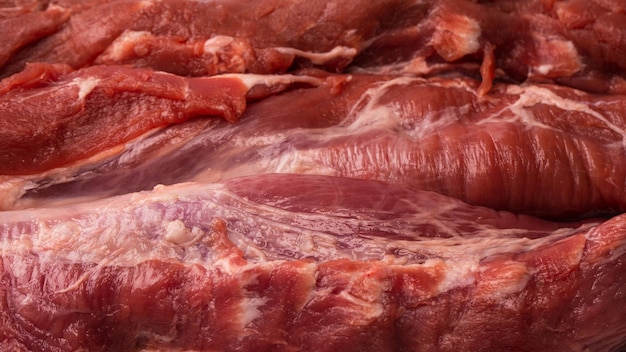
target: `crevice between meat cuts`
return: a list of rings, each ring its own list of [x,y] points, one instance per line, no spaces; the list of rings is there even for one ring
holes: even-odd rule
[[[0,351],[38,352],[63,351],[510,351],[619,352],[626,347],[626,23],[626,7],[622,0],[324,0],[0,0],[0,327]]]
[[[623,95],[594,95],[555,85],[519,85],[495,84],[490,95],[481,97],[475,92],[480,82],[469,79],[390,77],[366,75],[331,75],[324,78],[319,72],[310,72],[326,84],[293,90],[251,104],[236,124],[191,122],[166,134],[151,134],[132,142],[113,156],[73,167],[21,178],[4,177],[5,207],[43,206],[57,198],[65,202],[72,196],[104,196],[148,189],[156,185],[190,181],[216,181],[238,176],[271,173],[321,174],[388,181],[414,188],[434,191],[477,205],[552,218],[570,218],[613,214],[626,210],[624,115],[626,104]],[[138,117],[149,113],[141,111]]]

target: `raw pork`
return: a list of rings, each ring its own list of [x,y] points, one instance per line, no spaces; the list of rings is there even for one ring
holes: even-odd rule
[[[458,351],[535,350],[573,351],[617,349],[624,340],[626,235],[623,215],[604,223],[554,223],[473,206],[434,193],[413,191],[386,183],[324,176],[262,175],[208,185],[184,184],[68,208],[0,213],[3,275],[0,282],[2,328],[0,341],[5,350],[62,351],[79,349],[129,351],[139,349],[155,350],[286,351]]]
[[[60,198],[66,202],[71,195],[82,196],[89,194],[103,196],[148,189],[155,185],[189,181],[216,181],[238,176],[268,173],[306,173],[383,180],[417,189],[431,190],[477,205],[553,218],[591,216],[626,211],[626,114],[626,100],[624,95],[598,96],[555,85],[516,85],[496,84],[489,96],[480,98],[476,92],[479,81],[468,79],[425,79],[360,75],[340,76],[331,75],[319,86],[294,90],[251,104],[238,124],[193,122],[166,132],[153,133],[127,145],[125,151],[110,158],[76,168],[24,179],[21,193],[14,193],[14,197],[25,197],[23,206],[5,195],[6,207],[34,206],[36,200]],[[16,191],[15,179],[11,177],[3,187]]]
[[[626,349],[626,59],[626,12],[622,0],[337,0],[319,1],[297,0],[0,0],[0,351],[575,351],[612,352]]]
[[[426,76],[461,71],[482,76],[481,95],[489,90],[494,77],[518,81],[550,81],[594,92],[625,91],[626,62],[620,48],[624,48],[624,6],[619,0],[583,1],[506,0],[483,2],[464,0],[390,0],[378,1],[360,0],[315,2],[283,0],[229,1],[128,0],[108,1],[97,0],[88,2],[64,1],[33,11],[30,2],[22,15],[13,7],[14,17],[0,21],[0,28],[17,33],[20,23],[28,23],[29,35],[23,34],[15,44],[7,43],[5,53],[9,58],[0,61],[0,77],[19,72],[27,62],[65,63],[75,68],[93,64],[130,64],[186,75],[210,75],[227,72],[278,73],[297,67],[314,65],[334,71],[348,69]],[[57,8],[71,14],[70,18],[47,14]],[[54,19],[34,26],[30,24],[34,16]]]
[[[135,69],[122,66],[94,66],[74,72],[66,65],[33,64],[17,74],[0,82],[0,109],[4,113],[0,117],[0,174],[29,174],[43,171],[68,164],[104,152],[152,129],[183,121],[198,116],[220,116],[234,123],[245,110],[247,98],[259,99],[266,95],[283,89],[293,82],[317,82],[314,78],[286,76],[265,77],[245,76],[230,76],[186,78],[147,69]]]

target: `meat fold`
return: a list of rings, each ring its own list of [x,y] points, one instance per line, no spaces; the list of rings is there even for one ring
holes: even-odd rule
[[[14,22],[27,22],[27,16],[40,16],[55,6],[72,15],[46,31],[34,31],[23,44],[9,45],[4,62],[0,60],[0,78],[21,71],[27,62],[65,63],[76,69],[93,64],[129,64],[184,75],[203,76],[229,72],[283,73],[296,67],[318,66],[328,70],[430,76],[448,72],[463,72],[471,76],[481,76],[483,83],[478,89],[481,96],[488,92],[494,78],[510,81],[554,82],[592,92],[624,92],[626,88],[624,77],[626,66],[621,50],[624,46],[624,9],[619,0],[581,1],[506,0],[483,2],[464,0],[397,0],[371,1],[359,0],[322,2],[250,0],[242,1],[143,1],[135,0],[101,1],[84,2],[66,1],[24,14],[19,13],[0,22],[9,32],[18,26]]]
[[[305,175],[264,175],[230,180],[220,184],[182,184],[65,208],[0,213],[3,274],[0,287],[2,310],[1,347],[19,351],[104,350],[191,350],[456,351],[461,344],[471,350],[615,351],[626,339],[624,281],[625,237],[623,215],[602,223],[555,223],[474,206],[430,192],[417,191],[377,181]]]
[[[148,69],[138,69],[121,66],[94,66],[75,71],[65,65],[32,64],[23,71],[0,82],[0,174],[9,175],[33,174],[69,164],[102,153],[106,153],[124,143],[153,129],[184,121],[197,116],[219,116],[234,123],[245,110],[247,99],[258,99],[281,90],[295,82],[316,83],[315,78],[288,76],[260,77],[239,75],[187,78]]]
[[[626,207],[625,150],[624,137],[626,101],[622,95],[592,95],[568,88],[551,85],[495,85],[488,97],[479,97],[476,91],[478,80],[437,78],[425,79],[360,75],[333,75],[324,79],[325,85],[293,90],[250,104],[238,124],[191,122],[166,131],[147,135],[128,144],[124,152],[97,163],[23,179],[9,178],[2,184],[17,193],[6,197],[6,207],[44,206],[58,198],[66,202],[73,196],[103,196],[153,188],[157,184],[169,184],[187,181],[216,181],[244,175],[271,173],[319,174],[388,181],[416,189],[431,190],[476,205],[551,218],[567,218],[605,215],[624,211]]]

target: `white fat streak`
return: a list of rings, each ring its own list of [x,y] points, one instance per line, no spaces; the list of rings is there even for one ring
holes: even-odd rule
[[[78,97],[79,100],[84,100],[86,96],[92,92],[95,87],[100,83],[100,79],[93,77],[88,77],[86,78],[77,78],[72,81],[72,84],[76,84],[79,88]]]
[[[322,175],[333,176],[338,176],[339,172],[335,168],[321,164],[319,158],[319,152],[313,149],[307,149],[307,150],[287,152],[281,153],[278,157],[271,159],[263,159],[268,162],[264,169],[272,170],[276,173],[296,173],[309,174],[313,173]]]
[[[392,130],[401,126],[403,122],[402,118],[396,115],[391,106],[380,103],[380,99],[393,87],[425,82],[424,79],[412,77],[399,77],[387,81],[377,86],[368,89],[354,105],[344,123],[340,124],[339,128],[346,126],[346,122],[350,123],[347,131],[341,130],[335,134],[356,133],[362,133],[370,129],[381,129]],[[424,116],[423,120],[411,130],[409,130],[408,135],[414,138],[421,138],[426,135],[431,131],[438,130],[442,127],[455,121],[458,117],[458,110],[469,109],[469,105],[459,107],[455,107],[442,112],[436,116],[432,114]],[[473,90],[463,82],[459,82],[454,87],[471,91],[473,94]],[[438,86],[438,82],[430,82],[431,85]],[[367,102],[363,107],[363,102]]]
[[[543,65],[536,66],[535,69],[536,72],[542,75],[546,75],[550,72],[555,68],[554,65],[550,64],[541,64]]]
[[[139,43],[143,40],[152,36],[151,32],[145,31],[138,31],[126,30],[107,48],[106,52],[106,56],[112,60],[120,60],[126,57],[125,51],[132,48],[136,43]]]
[[[445,21],[437,21],[437,33],[433,36],[433,40],[437,41],[442,38],[446,38],[446,41],[453,41],[455,50],[453,59],[457,59],[469,54],[477,52],[480,48],[481,26],[475,19],[464,15],[454,14],[448,14]],[[439,47],[438,46],[435,42],[435,47]]]
[[[248,325],[253,321],[261,317],[261,312],[259,308],[266,304],[270,299],[266,297],[244,297],[241,302],[242,312],[241,321],[242,327],[246,327]]]
[[[88,280],[90,276],[95,275],[98,271],[114,262],[116,257],[125,249],[121,248],[116,251],[112,253],[108,256],[103,258],[96,266],[86,271],[74,282],[69,285],[65,288],[57,291],[54,293],[60,294],[72,291],[78,289],[82,283]]]
[[[399,77],[384,82],[381,84],[368,89],[363,93],[358,101],[354,104],[345,121],[339,126],[345,126],[345,122],[349,122],[350,130],[357,131],[363,131],[364,128],[386,128],[399,125],[400,120],[387,105],[381,104],[379,100],[385,95],[390,88],[399,85],[408,85],[419,80],[415,78],[405,77]],[[368,102],[361,108],[363,102]]]
[[[293,212],[265,204],[253,202],[232,192],[227,191],[218,197],[223,198],[231,198],[236,203],[243,204],[229,212],[229,216],[244,219],[250,218],[252,214],[272,214],[272,216],[265,218],[260,225],[255,222],[245,224],[253,229],[245,234],[233,230],[230,239],[245,253],[250,253],[245,257],[249,260],[259,262],[276,259],[277,255],[270,251],[264,252],[268,242],[272,242],[272,247],[285,251],[296,253],[303,257],[310,257],[314,256],[323,259],[342,258],[357,259],[350,249],[341,249],[337,244],[338,238],[334,235],[281,220],[287,218],[293,218]],[[297,213],[298,218],[312,222],[323,220],[323,215],[312,213]]]
[[[384,306],[380,300],[373,302],[368,301],[357,297],[344,290],[340,292],[339,296],[345,299],[349,302],[359,307],[359,314],[355,314],[354,317],[360,321],[353,321],[352,324],[365,324],[382,316],[384,312]]]
[[[313,85],[319,85],[323,83],[323,80],[314,77],[308,76],[288,75],[290,74],[282,75],[272,75],[250,74],[244,74],[231,73],[205,78],[208,79],[233,78],[238,79],[249,89],[250,89],[258,85],[262,85],[269,86],[281,84],[306,83]]]
[[[609,251],[602,259],[600,259],[598,264],[608,263],[616,260],[626,254],[626,238],[622,237],[616,243],[612,243],[611,249]],[[607,237],[605,233],[607,230],[601,226],[592,229],[585,234],[586,239],[592,242],[597,242],[601,243],[605,242],[604,238]],[[582,259],[582,252],[581,254],[581,261]]]
[[[436,266],[443,265],[445,268],[444,272],[445,274],[443,279],[438,286],[438,292],[443,293],[453,289],[470,285],[476,281],[476,274],[479,269],[479,263],[478,259],[472,258],[470,256],[456,260],[451,259],[445,262],[439,259],[432,259],[427,261],[425,265],[431,265]]]
[[[205,41],[203,48],[205,53],[215,54],[222,48],[229,45],[234,41],[233,37],[222,35],[217,35]]]
[[[135,43],[139,43],[143,38],[152,36],[152,33],[145,31],[141,31],[125,30],[122,34],[113,41],[106,51],[106,55],[110,57],[113,60],[118,60],[122,59],[127,55],[124,55],[124,50],[131,49]],[[160,0],[145,0],[137,3],[139,12],[145,10],[151,7],[156,3],[161,2]]]
[[[169,331],[170,335],[159,334],[152,330],[143,330],[139,329],[137,332],[137,336],[146,338],[147,341],[157,341],[163,344],[168,344],[175,340],[178,337],[174,328]],[[158,348],[148,347],[143,349],[142,347],[141,352],[175,352],[173,351],[179,352],[179,349],[164,349],[160,347]],[[189,350],[184,352],[190,352]]]
[[[320,129],[308,129],[306,139],[313,143],[317,142],[321,143],[325,141],[346,136],[364,134],[373,130],[384,131],[402,131],[408,137],[415,139],[421,138],[455,121],[458,117],[458,111],[466,107],[461,107],[441,112],[442,116],[433,114],[424,117],[423,121],[412,127],[402,126],[403,122],[402,118],[394,111],[392,106],[380,103],[380,99],[385,96],[391,88],[424,81],[423,79],[410,77],[399,77],[384,82],[368,89],[363,93],[358,101],[354,103],[346,118],[336,126]],[[336,176],[341,172],[331,165],[324,165],[324,160],[319,157],[326,154],[314,149],[308,149],[302,150],[294,149],[285,151],[275,158],[266,158],[264,169],[282,173],[294,172],[303,173],[311,173]],[[390,155],[387,149],[374,152],[371,148],[356,148],[352,150],[345,150],[354,161],[354,165],[378,165],[381,169],[396,168],[397,164],[384,166],[395,160],[402,160],[403,155]],[[464,84],[459,88],[468,89]]]
[[[182,244],[188,241],[193,238],[191,235],[191,230],[187,228],[183,221],[179,220],[174,220],[176,221],[165,222],[164,226],[165,228],[165,239],[176,244]]]
[[[544,47],[545,51],[559,51],[559,58],[554,63],[546,63],[530,68],[529,76],[532,76],[534,72],[541,74],[539,75],[547,76],[554,70],[563,70],[565,69],[572,74],[580,70],[583,65],[579,54],[575,46],[571,41],[558,37],[559,36],[546,37],[535,35],[534,39],[537,45]],[[572,61],[576,62],[576,66],[572,67],[567,67]]]
[[[64,211],[51,209],[47,216],[38,220],[39,229],[29,236],[30,243],[23,242],[21,234],[5,230],[1,246],[3,251],[29,247],[37,251],[49,251],[66,256],[69,260],[98,262],[107,258],[118,263],[131,263],[152,258],[161,258],[166,255],[188,262],[194,262],[221,268],[224,272],[235,274],[241,269],[241,265],[228,256],[206,258],[192,247],[204,234],[202,230],[188,227],[180,221],[164,222],[159,212],[153,210],[152,204],[161,204],[165,206],[191,197],[195,199],[205,194],[211,194],[219,199],[228,197],[242,203],[237,209],[243,209],[254,214],[273,214],[273,219],[268,219],[277,237],[272,239],[278,247],[296,251],[304,249],[314,251],[319,260],[348,259],[358,259],[362,255],[355,255],[353,250],[366,254],[369,259],[382,260],[388,253],[398,253],[396,249],[403,249],[402,256],[412,261],[414,255],[454,260],[461,257],[484,258],[503,253],[530,250],[570,235],[575,231],[585,231],[597,224],[587,224],[577,229],[560,229],[538,239],[518,238],[525,231],[517,229],[503,230],[489,227],[479,228],[468,237],[434,238],[414,233],[411,241],[387,241],[376,237],[352,243],[350,238],[338,238],[321,230],[305,228],[278,221],[293,216],[293,212],[249,201],[226,189],[221,185],[187,185],[157,186],[155,191],[141,193],[100,202],[94,209],[102,209],[102,215],[71,219],[58,223],[48,221],[61,215]],[[144,223],[160,224],[163,230],[161,239],[144,238],[133,217],[119,216],[130,212],[140,207]],[[245,252],[253,251],[258,246],[251,240],[233,233],[230,240]],[[436,214],[419,212],[424,210],[416,207],[417,213],[411,223],[431,223]],[[314,223],[326,215],[297,213],[302,219]],[[273,254],[254,255],[256,263],[272,260]],[[347,227],[367,226],[367,219],[354,219]],[[454,234],[454,228],[448,222],[439,221],[437,226]],[[109,213],[106,209],[118,208],[113,204],[120,201],[131,206]],[[38,210],[21,212],[23,220],[31,219]],[[335,246],[339,239],[350,245],[343,250]],[[217,207],[214,201],[207,199],[204,206]],[[132,233],[134,236],[119,236],[118,233]],[[16,221],[15,214],[5,216]],[[261,231],[260,236],[267,235],[266,231]],[[182,253],[181,246],[186,248]]]
[[[555,128],[536,120],[531,112],[527,108],[540,104],[549,105],[554,106],[562,110],[584,113],[589,115],[602,122],[609,129],[621,135],[623,140],[622,144],[626,145],[626,132],[621,128],[610,121],[600,113],[592,109],[589,104],[568,99],[562,97],[547,88],[532,85],[523,87],[513,86],[509,86],[506,94],[519,95],[518,99],[515,103],[511,104],[487,119],[480,121],[479,124],[504,121],[499,117],[507,110],[512,112],[514,116],[511,120],[523,122],[527,127],[538,127],[548,129],[553,129]]]
[[[210,261],[204,261],[196,263],[202,265],[210,269],[218,269],[222,272],[228,275],[235,276],[242,273],[240,272],[247,266],[251,265],[253,263],[247,264],[242,266],[241,263],[233,261],[234,258],[230,256],[223,256],[221,257],[217,257]]]
[[[507,230],[487,228],[465,236],[459,236],[448,238],[435,238],[416,235],[414,240],[408,241],[404,240],[391,242],[379,243],[379,246],[387,246],[389,252],[400,253],[404,256],[410,258],[413,253],[423,256],[431,257],[454,261],[460,258],[470,258],[472,261],[507,253],[532,251],[540,247],[582,231],[587,231],[598,223],[590,223],[575,229],[571,228],[565,228],[554,231],[541,238],[532,239],[518,236],[528,232],[522,229],[513,229]],[[371,242],[376,243],[377,239]]]
[[[175,220],[166,224],[165,229],[165,239],[171,242],[177,243],[177,244],[187,241],[187,236],[188,230],[184,223],[180,220]]]
[[[188,186],[192,185],[192,183],[180,183],[172,186],[162,185],[164,184],[158,184],[154,186],[148,197],[144,192],[132,193],[130,196],[130,202],[131,202],[140,206],[149,203],[157,202],[165,204],[172,204],[178,201],[183,198],[176,192],[176,188]]]
[[[526,287],[531,278],[536,271],[536,270],[531,271],[524,263],[510,260],[501,264],[500,271],[503,267],[506,271],[499,272],[499,276],[492,281],[492,285],[495,284],[497,289],[490,291],[491,295],[501,299],[511,295],[514,295],[523,291]],[[481,271],[485,270],[481,267]]]
[[[351,66],[347,68],[346,72],[360,74],[389,75],[394,75],[422,77],[439,70],[444,70],[448,68],[450,64],[448,63],[430,63],[423,57],[417,57],[407,61],[402,61],[384,65],[363,67],[355,66]],[[478,70],[481,66],[476,63],[471,63],[454,63],[455,67],[460,67],[469,70]]]
[[[34,222],[37,227],[28,237],[28,242],[24,241],[19,233],[5,226],[5,231],[1,245],[3,251],[29,248],[43,256],[49,253],[77,262],[106,262],[124,265],[166,256],[197,261],[203,260],[201,253],[186,253],[180,251],[180,245],[189,246],[203,236],[203,232],[195,227],[185,233],[184,224],[175,222],[164,225],[162,239],[154,239],[144,235],[145,230],[137,227],[143,223],[157,223],[162,222],[160,213],[151,210],[151,204],[159,200],[166,204],[179,198],[174,194],[154,192],[149,194],[138,193],[128,197],[115,197],[94,203],[93,210],[81,216],[69,217],[63,209],[47,209],[45,216],[41,217],[41,209],[37,209],[19,212],[4,212],[0,219],[5,218],[4,223],[18,221],[15,216],[22,214],[22,221]],[[137,223],[131,214],[140,211],[142,222]],[[187,235],[188,242],[174,243],[172,238],[182,242]],[[120,237],[120,233],[133,234]],[[157,198],[150,198],[153,194]]]
[[[275,49],[283,54],[299,56],[308,59],[312,63],[316,65],[322,65],[336,58],[351,59],[357,54],[357,50],[354,48],[342,46],[338,46],[329,51],[324,53],[320,53],[304,51],[293,48],[283,47],[279,47]]]
[[[410,258],[412,253],[426,253],[434,257],[453,261],[457,258],[472,258],[476,260],[510,252],[530,251],[559,239],[564,238],[576,232],[586,231],[598,223],[588,223],[576,228],[564,228],[553,231],[546,236],[534,239],[518,236],[529,232],[523,229],[499,229],[487,226],[476,228],[476,232],[472,233],[467,236],[454,236],[450,238],[435,238],[414,233],[411,241],[402,240],[390,241],[380,238],[370,238],[366,241],[355,244],[358,251],[370,251],[375,248],[379,250],[378,257],[369,259],[384,259],[388,249],[401,248],[406,249],[406,257]],[[340,249],[335,245],[340,239],[332,235],[312,229],[308,229],[280,222],[272,225],[277,231],[277,235],[273,240],[283,248],[306,248],[313,240],[315,248],[315,252],[321,260],[330,260],[344,258],[357,260],[360,256],[352,254],[352,249]],[[222,190],[224,196],[238,200],[249,213],[264,214],[273,213],[276,219],[289,218],[293,217],[293,212],[264,204],[255,203],[227,190]],[[438,213],[425,212],[423,208],[416,208],[416,213],[412,221],[416,223],[432,224],[432,219],[437,217]],[[317,214],[298,213],[299,217],[313,223],[323,215]],[[441,228],[456,233],[454,229],[447,223],[440,221],[437,225]],[[359,219],[355,219],[355,224],[364,225]],[[451,208],[441,208],[442,213],[444,213]]]
[[[42,180],[45,180],[46,184],[50,185],[73,181],[82,173],[89,169],[91,165],[95,165],[105,160],[121,154],[125,149],[125,145],[118,145],[118,146],[106,149],[86,159],[61,167],[51,169],[38,174],[6,177],[0,177],[0,210],[15,210],[31,208],[52,207],[57,207],[69,204],[76,204],[91,201],[98,198],[97,196],[80,196],[57,198],[53,199],[21,198],[28,191],[40,187]],[[136,139],[144,138],[140,136]]]
[[[286,262],[278,259],[278,261],[267,262],[255,264],[256,263],[249,263],[243,266],[239,266],[237,271],[230,273],[232,275],[238,277],[242,290],[244,296],[240,302],[240,325],[242,330],[254,321],[262,317],[261,307],[271,301],[270,298],[257,296],[258,292],[251,292],[245,289],[246,286],[255,285],[258,281],[258,275],[250,273],[256,272],[260,269],[265,272],[269,272],[278,266]],[[312,277],[317,274],[318,266],[314,263],[310,263],[302,267],[302,270],[308,275]],[[252,272],[247,269],[254,269]],[[309,291],[312,295],[313,290]]]
[[[78,86],[78,100],[82,100],[97,86],[100,81],[100,79],[94,77],[80,78],[81,77],[71,80],[73,81],[56,86],[56,89],[73,88]],[[37,100],[41,97],[49,94],[49,89],[39,89],[32,92],[25,92],[25,96],[20,99],[29,100],[27,99]]]

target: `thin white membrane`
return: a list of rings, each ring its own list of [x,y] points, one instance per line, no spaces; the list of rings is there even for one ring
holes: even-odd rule
[[[530,251],[596,225],[592,222],[577,228],[565,228],[545,233],[545,237],[531,238],[524,237],[525,229],[499,229],[492,226],[475,224],[469,229],[470,223],[448,219],[444,227],[437,223],[438,214],[419,207],[413,213],[403,216],[402,221],[412,224],[413,233],[406,228],[406,233],[411,239],[398,239],[388,236],[358,235],[359,229],[373,229],[375,233],[396,231],[383,220],[377,220],[358,211],[347,209],[341,214],[318,212],[291,211],[267,204],[255,202],[234,193],[220,184],[204,185],[190,183],[171,186],[161,186],[152,191],[117,197],[64,209],[48,209],[42,214],[41,210],[0,212],[0,218],[3,254],[24,248],[77,262],[106,263],[131,266],[145,260],[169,258],[173,260],[210,266],[231,261],[221,253],[211,248],[214,221],[221,219],[228,223],[228,239],[244,253],[263,253],[247,259],[251,262],[275,261],[310,258],[319,261],[339,259],[364,260],[388,260],[391,254],[395,263],[422,263],[429,258],[455,261],[461,259],[477,262],[484,258],[505,253]],[[444,238],[420,234],[421,226],[435,224],[444,235],[447,227],[456,232],[466,231],[464,235]],[[455,208],[443,213],[454,213]],[[28,246],[23,240],[28,237]]]
[[[303,83],[314,85],[318,85],[323,83],[323,80],[318,78],[304,75],[302,76],[286,74],[284,75],[272,75],[250,74],[245,74],[229,73],[205,78],[208,80],[226,78],[238,78],[249,90],[256,86],[268,86],[284,84]]]
[[[583,113],[599,121],[608,129],[623,137],[622,138],[622,147],[626,147],[626,131],[621,127],[614,124],[599,112],[593,109],[589,103],[577,101],[565,98],[546,88],[532,85],[522,86],[512,86],[507,86],[507,94],[519,96],[516,102],[507,106],[500,111],[487,118],[480,121],[479,124],[500,123],[504,121],[519,122],[528,127],[536,127],[551,130],[556,128],[536,120],[536,118],[528,108],[533,107],[539,104],[553,106],[565,112],[572,112]],[[505,110],[512,113],[512,117],[503,117]]]
[[[338,46],[327,52],[312,52],[300,50],[293,48],[281,47],[275,48],[278,52],[285,54],[290,54],[296,56],[302,57],[308,59],[312,63],[316,65],[323,65],[333,60],[338,59],[346,59],[351,60],[357,55],[357,49],[343,46]]]
[[[90,171],[111,162],[122,165],[127,164],[131,165],[137,163],[137,158],[147,149],[153,149],[155,143],[159,143],[159,133],[165,129],[160,127],[151,130],[125,143],[104,150],[86,159],[64,166],[33,175],[7,176],[0,175],[0,210],[19,209],[33,207],[41,207],[83,202],[101,197],[107,193],[105,189],[103,193],[96,195],[77,195],[54,199],[29,199],[22,201],[22,197],[29,191],[43,188],[53,185],[71,182],[76,180],[87,179],[94,174]],[[324,80],[309,76],[283,75],[229,74],[226,74],[203,78],[209,80],[232,78],[239,80],[249,89],[259,86],[287,85],[297,83],[302,83],[314,86],[322,84]],[[97,87],[101,80],[93,77],[78,78],[59,87],[66,89],[77,90],[76,94],[79,100],[83,100]],[[196,135],[192,134],[187,137],[178,134],[173,140],[167,140],[168,146],[159,149],[158,154],[162,155],[180,147]],[[37,94],[29,94],[24,99],[37,99]],[[185,97],[189,96],[189,89],[186,85]],[[215,180],[215,176],[208,177]]]
[[[399,77],[375,84],[364,92],[357,101],[351,104],[351,109],[345,118],[336,126],[307,129],[305,138],[308,143],[316,147],[306,148],[287,148],[277,155],[258,161],[265,172],[318,174],[339,176],[343,174],[342,167],[348,168],[357,173],[368,169],[368,165],[375,165],[377,170],[388,170],[392,172],[400,172],[408,155],[402,154],[404,151],[383,146],[379,148],[374,145],[363,146],[358,144],[335,151],[327,147],[332,141],[342,138],[362,136],[370,134],[407,137],[413,141],[418,141],[459,120],[462,110],[470,108],[468,106],[452,107],[448,110],[433,112],[421,117],[420,122],[412,126],[406,126],[405,122],[391,104],[384,104],[380,101],[391,89],[418,83],[426,83],[423,78]],[[288,144],[292,131],[272,133],[271,139],[274,145]],[[472,91],[462,82],[456,82],[454,87]],[[344,159],[346,163],[335,163],[334,157]],[[343,153],[335,156],[331,153]],[[257,137],[256,141],[264,142]],[[260,147],[257,143],[253,147]]]

